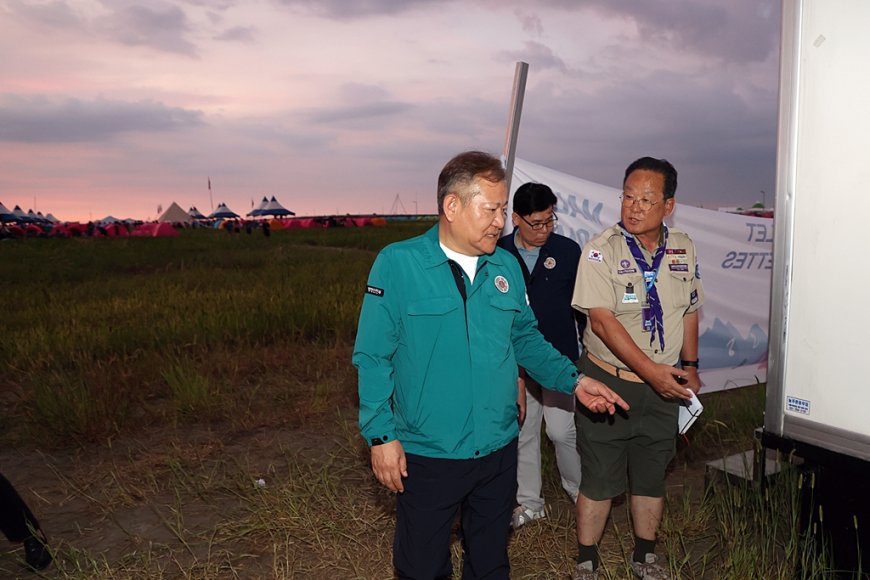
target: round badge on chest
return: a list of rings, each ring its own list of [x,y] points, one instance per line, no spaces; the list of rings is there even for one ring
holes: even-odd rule
[[[500,275],[495,277],[494,282],[497,289],[502,293],[507,293],[509,289],[509,284],[506,278]]]
[[[551,257],[547,257],[544,262],[543,265],[546,269],[551,270],[556,267],[556,262],[555,258]]]

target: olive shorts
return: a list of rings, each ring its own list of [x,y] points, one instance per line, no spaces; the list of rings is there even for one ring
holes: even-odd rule
[[[584,374],[604,383],[623,398],[630,406],[628,413],[618,408],[615,415],[589,412],[585,407],[579,406],[575,416],[577,447],[583,466],[583,475],[579,491],[589,499],[600,501],[618,496],[626,490],[626,482],[633,496],[663,497],[665,492],[665,470],[675,454],[675,438],[678,428],[678,401],[663,399],[648,384],[625,381],[607,373],[588,360],[584,352],[579,366]]]

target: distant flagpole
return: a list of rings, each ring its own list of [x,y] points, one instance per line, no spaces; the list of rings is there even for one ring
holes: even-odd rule
[[[210,176],[208,176],[208,185],[209,195],[210,201],[211,211],[214,212],[214,206],[212,196],[212,189],[211,185]]]
[[[515,73],[512,96],[508,119],[505,142],[503,153],[505,166],[507,188],[509,195],[511,185],[516,149],[516,143],[518,135],[529,65],[521,61],[516,63]]]

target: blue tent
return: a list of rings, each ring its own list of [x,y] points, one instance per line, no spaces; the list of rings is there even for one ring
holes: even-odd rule
[[[264,196],[262,200],[259,205],[246,215],[250,217],[258,217],[264,215],[263,211],[268,204],[268,199]]]
[[[226,219],[231,218],[239,218],[240,216],[228,208],[226,204],[222,202],[217,207],[213,213],[209,215],[209,218],[222,218]]]
[[[262,210],[260,214],[264,216],[271,215],[276,217],[287,216],[293,216],[297,214],[285,208],[278,202],[274,196],[273,196],[266,206]]]
[[[16,216],[4,205],[0,201],[0,222],[12,221],[16,221]]]

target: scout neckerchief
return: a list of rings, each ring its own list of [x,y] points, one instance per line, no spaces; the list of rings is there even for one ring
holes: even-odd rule
[[[644,330],[650,330],[650,347],[657,333],[661,350],[665,349],[663,321],[663,311],[655,283],[660,266],[664,255],[668,237],[668,228],[662,223],[662,243],[658,248],[653,258],[652,265],[649,265],[644,256],[633,235],[628,233],[620,221],[619,225],[628,247],[636,263],[643,273],[646,287],[646,292],[648,304],[643,307],[643,320]]]

